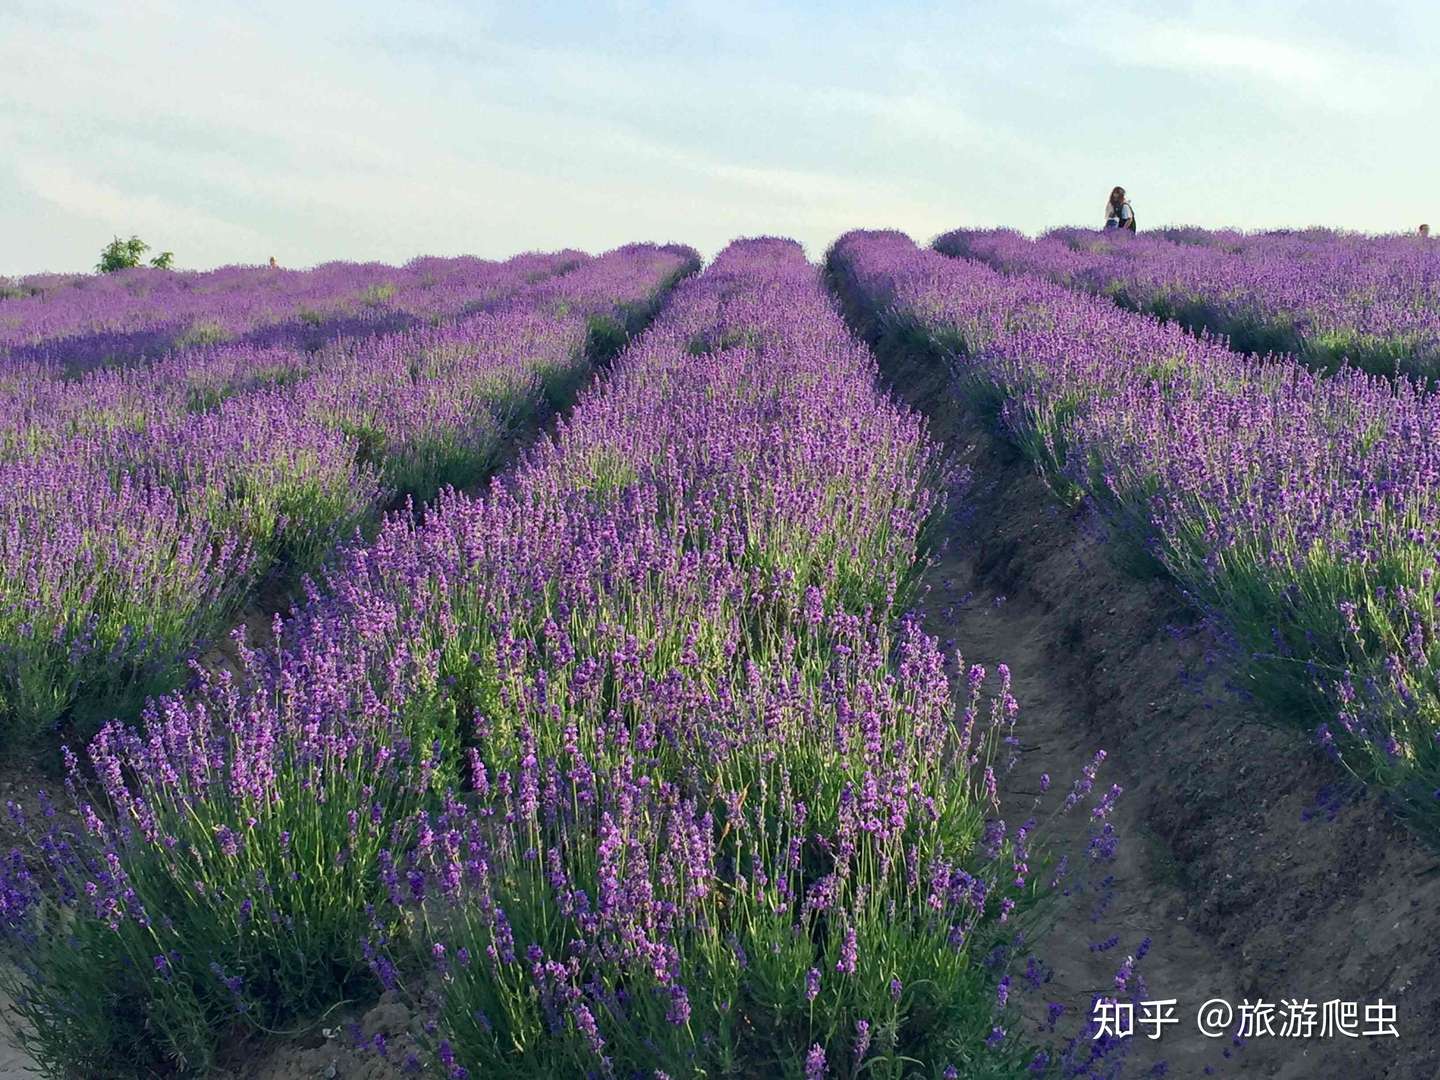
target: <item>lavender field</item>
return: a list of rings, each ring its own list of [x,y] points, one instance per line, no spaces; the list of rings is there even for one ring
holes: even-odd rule
[[[1415,1034],[1440,1015],[1435,855],[1440,829],[1440,397],[1440,255],[1418,238],[1176,229],[1135,237],[1070,229],[1032,240],[1010,230],[952,231],[925,248],[901,232],[847,232],[817,261],[783,237],[734,240],[707,263],[683,244],[376,264],[19,277],[0,292],[0,769],[11,850],[0,878],[0,974],[17,1054],[49,1077],[863,1077],[1435,1076],[1436,1054]],[[1406,1038],[1283,1044],[1250,1031],[1120,1036],[1095,1019],[1103,1006],[1301,995],[1400,1001]]]
[[[65,726],[78,726],[82,740],[104,717],[136,710],[146,696],[176,682],[188,661],[225,631],[256,591],[318,569],[327,554],[401,499],[429,500],[444,486],[474,484],[494,468],[516,426],[566,401],[592,351],[634,327],[676,277],[694,267],[693,252],[640,246],[592,258],[569,252],[490,263],[479,260],[419,260],[381,282],[383,268],[329,266],[308,274],[229,270],[183,278],[157,270],[69,283],[4,303],[10,342],[0,347],[4,400],[0,502],[8,525],[0,545],[0,718],[6,752]]]
[[[982,264],[924,251],[896,234],[852,234],[837,243],[832,264],[890,337],[919,337],[977,394],[993,398],[1005,428],[1067,492],[1096,500],[1123,536],[1145,549],[1203,609],[1218,613],[1253,669],[1254,692],[1271,695],[1277,708],[1313,730],[1320,744],[1357,774],[1394,792],[1404,811],[1440,824],[1440,692],[1436,628],[1440,398],[1403,376],[1394,383],[1348,366],[1327,377],[1286,356],[1244,358],[1217,342],[1026,275],[1003,277]],[[936,248],[956,251],[969,241],[950,233]]]

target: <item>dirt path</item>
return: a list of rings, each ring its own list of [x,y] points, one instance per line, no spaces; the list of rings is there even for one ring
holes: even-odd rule
[[[1148,939],[1153,943],[1137,970],[1146,980],[1142,999],[1177,998],[1180,1021],[1158,1040],[1130,1039],[1125,1076],[1146,1075],[1163,1060],[1169,1077],[1432,1078],[1440,1074],[1440,1052],[1428,1038],[1440,1011],[1440,865],[1373,802],[1341,786],[1339,775],[1294,732],[1263,724],[1226,684],[1227,662],[1171,585],[1117,566],[1116,550],[1093,511],[1062,506],[1014,449],[958,404],[956,392],[933,371],[907,370],[904,359],[886,366],[899,395],[928,416],[934,432],[972,473],[919,607],[930,632],[964,652],[966,663],[1008,663],[1020,708],[1021,762],[1007,780],[1011,805],[1024,811],[1043,771],[1068,784],[1098,747],[1108,751],[1099,782],[1125,788],[1113,820],[1121,840],[1113,864],[1090,869],[1060,908],[1039,952],[1055,973],[1026,1011],[1043,1018],[1046,1000],[1064,1002],[1070,1016],[1087,1015],[1095,992],[1113,992],[1116,969]],[[1203,1001],[1340,1000],[1365,1003],[1381,998],[1396,1005],[1399,1038],[1303,1039],[1277,1037],[1234,1041],[1200,1036],[1194,1016]],[[1058,847],[1084,852],[1089,824],[1084,818],[1061,818],[1051,835]]]
[[[0,1022],[0,1080],[35,1080],[40,1075],[38,1067],[30,1056],[21,1048],[9,1022],[12,1000],[8,995],[0,994],[0,1013],[6,1018],[5,1022]]]

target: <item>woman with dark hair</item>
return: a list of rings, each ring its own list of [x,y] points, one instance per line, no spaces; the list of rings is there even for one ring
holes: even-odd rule
[[[1124,188],[1117,185],[1111,192],[1106,208],[1105,230],[1118,229],[1134,232],[1136,227],[1133,210],[1128,202]]]

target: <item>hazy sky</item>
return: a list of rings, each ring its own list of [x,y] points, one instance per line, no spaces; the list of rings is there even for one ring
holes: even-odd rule
[[[1431,3],[1149,4],[967,3],[488,3],[303,2],[190,3],[0,0],[0,273],[90,268],[110,235],[137,233],[189,269],[275,257],[293,267],[336,258],[402,261],[420,253],[501,256],[527,249],[604,248],[632,239],[688,241],[709,255],[737,234],[782,233],[802,239],[813,256],[851,226],[896,226],[924,239],[959,224],[1007,224],[1031,231],[1061,223],[1098,223],[1111,185],[1128,187],[1141,228],[1168,222],[1251,227],[1324,223],[1380,231],[1440,222],[1440,17]]]

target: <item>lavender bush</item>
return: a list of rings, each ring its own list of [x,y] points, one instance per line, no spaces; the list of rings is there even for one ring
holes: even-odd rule
[[[985,765],[1009,730],[1005,696],[993,714],[956,725],[936,645],[908,626],[892,637],[887,623],[906,592],[933,497],[924,479],[935,463],[914,421],[876,395],[872,361],[851,342],[796,247],[772,242],[735,245],[674,306],[513,485],[519,504],[444,506],[427,521],[419,548],[445,568],[436,645],[448,676],[479,715],[470,773],[479,803],[452,800],[386,875],[389,895],[438,969],[443,990],[437,1056],[453,1075],[653,1070],[802,1071],[812,1047],[839,1073],[901,1070],[903,1057],[968,1063],[976,1075],[1013,1073],[1023,1052],[1008,1040],[986,1047],[995,1027],[993,980],[969,958],[993,944],[1004,912],[1030,885],[1011,850],[995,865],[973,851],[986,829]],[[407,549],[371,565],[372,581],[422,580]],[[488,568],[507,545],[526,551],[525,574]],[[874,1037],[855,1055],[859,1030]]]

